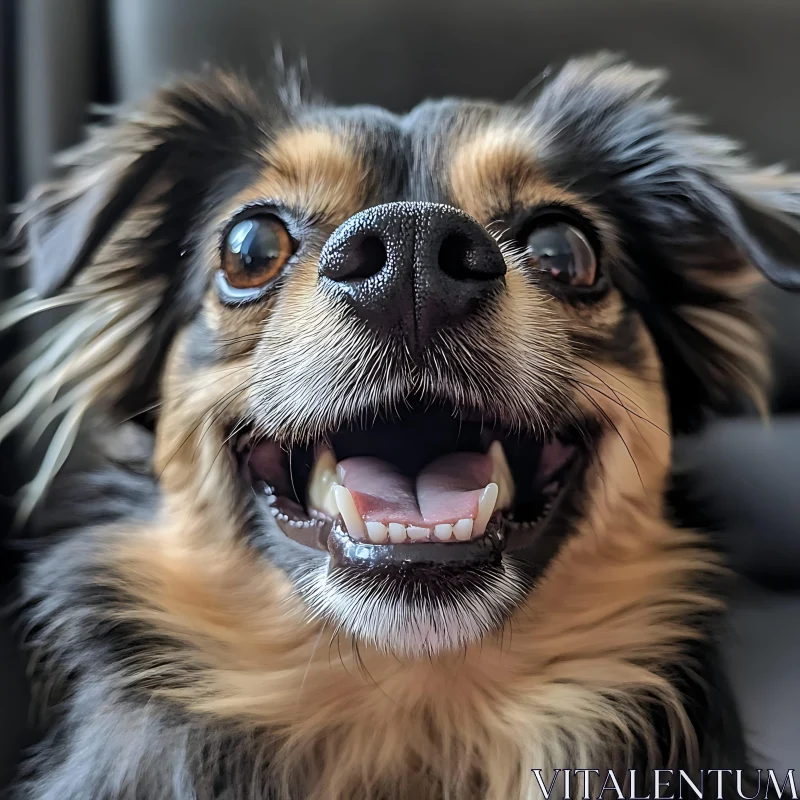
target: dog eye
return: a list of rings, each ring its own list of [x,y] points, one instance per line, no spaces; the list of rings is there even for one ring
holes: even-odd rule
[[[526,244],[527,253],[533,266],[537,269],[547,273],[560,282],[578,287],[591,287],[596,283],[598,270],[595,251],[583,233],[578,229],[564,222],[551,222],[533,230],[528,236]]]
[[[262,287],[276,277],[292,255],[292,240],[282,222],[275,215],[265,214],[248,218],[234,225],[229,232],[224,244],[222,256],[222,271],[228,284],[235,289],[256,289]]]

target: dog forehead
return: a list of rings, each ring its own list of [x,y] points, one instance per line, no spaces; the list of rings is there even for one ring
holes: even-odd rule
[[[459,198],[453,194],[453,161],[458,160],[464,170],[462,152],[472,141],[487,142],[487,134],[510,157],[494,159],[493,165],[500,174],[508,167],[516,169],[520,156],[520,126],[512,110],[499,105],[448,99],[424,102],[402,116],[374,106],[359,106],[346,108],[326,107],[307,110],[275,135],[267,150],[269,175],[281,184],[273,190],[283,196],[297,195],[298,205],[312,199],[315,207],[330,196],[333,189],[340,211],[349,213],[367,205],[398,200],[420,200],[456,204]]]
[[[466,136],[493,121],[501,121],[514,115],[512,109],[494,103],[469,101],[455,98],[424,101],[405,114],[399,115],[380,107],[365,105],[346,107],[319,107],[306,110],[295,119],[300,128],[324,128],[332,135],[346,139],[374,157],[403,155],[408,159],[428,145]]]

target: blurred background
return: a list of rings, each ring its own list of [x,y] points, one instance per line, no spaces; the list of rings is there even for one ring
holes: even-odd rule
[[[135,102],[171,76],[209,63],[239,69],[256,79],[267,78],[276,44],[281,43],[288,63],[306,57],[312,88],[335,103],[375,103],[402,112],[428,96],[461,95],[506,99],[514,97],[548,65],[557,65],[569,56],[605,48],[622,53],[646,66],[666,66],[672,75],[667,89],[717,130],[742,140],[759,161],[800,169],[800,2],[793,0],[407,0],[119,0],[0,0],[0,207],[4,208],[49,174],[53,154],[79,140],[97,105]],[[701,436],[676,444],[676,462],[692,474],[699,498],[722,527],[722,540],[741,579],[725,645],[726,658],[760,768],[800,769],[800,495],[800,298],[765,289],[761,300],[773,329],[776,377],[771,428],[751,419],[722,419]],[[0,789],[26,734],[26,689],[19,659],[7,632],[0,631]],[[0,291],[7,297],[24,286],[24,274],[0,271]],[[19,565],[11,550],[0,551],[0,579],[8,583]],[[13,493],[15,478],[7,453],[0,460],[4,496]],[[14,352],[25,333],[19,331],[2,342],[4,352]]]

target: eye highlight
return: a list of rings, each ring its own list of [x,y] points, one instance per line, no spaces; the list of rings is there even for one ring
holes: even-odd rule
[[[575,287],[591,287],[595,285],[599,276],[596,253],[586,236],[577,228],[563,221],[549,220],[536,227],[528,234],[525,246],[530,263],[537,270],[548,273],[557,281]]]
[[[248,217],[235,224],[228,232],[223,244],[221,258],[221,271],[225,283],[234,290],[259,290],[277,277],[293,254],[292,240],[286,228],[280,219],[273,214],[265,213]]]

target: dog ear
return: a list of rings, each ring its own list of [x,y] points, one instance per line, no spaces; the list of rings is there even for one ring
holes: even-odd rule
[[[45,458],[45,481],[59,468],[84,412],[97,406],[135,412],[156,399],[160,367],[175,330],[198,309],[207,285],[208,265],[198,263],[203,254],[194,233],[204,224],[212,196],[231,180],[244,181],[256,168],[266,129],[265,110],[260,99],[246,84],[225,74],[212,73],[201,79],[181,82],[160,92],[146,108],[126,114],[93,131],[88,141],[67,155],[61,176],[33,192],[19,213],[15,226],[19,259],[27,268],[36,298],[12,304],[0,321],[0,329],[51,308],[66,307],[70,312],[42,335],[42,341],[30,347],[39,354],[27,364],[7,394],[7,411],[0,417],[0,439],[29,419],[28,439],[35,440],[56,418],[63,418]],[[33,487],[39,495],[46,484]]]
[[[722,214],[722,218],[726,223],[732,240],[736,242],[748,261],[752,264],[775,285],[790,291],[800,291],[800,179],[796,176],[785,176],[783,189],[773,196],[764,196],[771,181],[767,180],[767,187],[759,187],[756,175],[752,186],[729,190],[728,195],[733,207],[733,213]]]
[[[163,143],[140,155],[130,165],[119,165],[110,160],[101,164],[98,172],[90,177],[90,182],[81,193],[69,197],[77,188],[74,178],[63,185],[60,195],[55,193],[50,197],[45,193],[33,204],[38,209],[32,214],[26,230],[28,253],[28,276],[31,286],[39,297],[48,297],[62,288],[92,257],[95,251],[114,229],[164,163],[169,151],[167,144]]]
[[[728,410],[744,392],[764,408],[769,376],[761,326],[752,309],[752,293],[760,275],[788,290],[800,290],[800,176],[753,168],[733,141],[705,133],[694,118],[678,112],[673,101],[659,92],[666,76],[661,71],[640,69],[606,54],[569,62],[542,91],[530,112],[542,162],[560,178],[592,199],[616,222],[627,263],[614,266],[618,284],[648,325],[662,357],[675,429],[693,429],[710,410]]]

